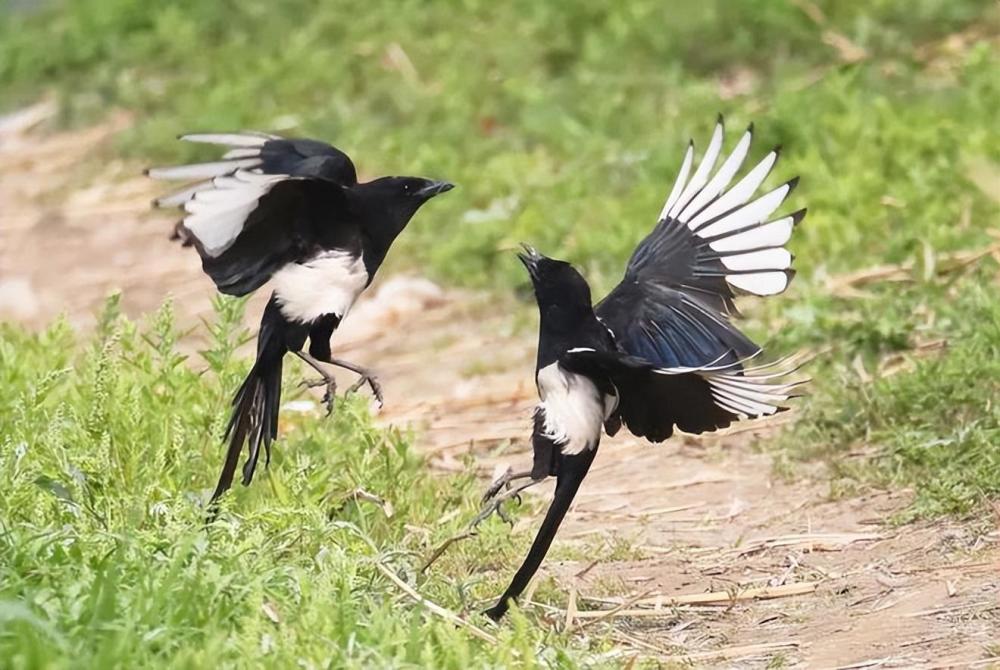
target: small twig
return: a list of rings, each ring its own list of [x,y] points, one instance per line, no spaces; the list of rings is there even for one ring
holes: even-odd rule
[[[577,612],[577,590],[575,586],[572,586],[570,590],[565,617],[564,632],[569,632],[572,628],[574,621],[574,617]]]
[[[661,657],[667,657],[673,654],[672,652],[634,636],[624,632],[616,630],[612,634],[612,638],[624,643],[646,649],[654,652]]]
[[[999,606],[996,603],[988,601],[980,601],[974,603],[958,606],[933,608],[905,614],[901,616],[908,618],[913,618],[943,614],[949,614],[979,608],[986,610],[995,609]]]
[[[575,573],[574,577],[578,579],[582,579],[595,567],[600,563],[600,559],[595,559],[590,562],[586,567],[576,573]]]
[[[402,580],[392,571],[380,561],[376,561],[375,565],[380,572],[408,596],[434,614],[458,626],[466,628],[476,637],[491,644],[497,644],[497,638],[467,621],[451,611],[423,597],[409,585]]]
[[[386,517],[391,518],[394,513],[394,508],[390,502],[361,488],[357,488],[338,498],[338,502],[344,502],[348,500],[368,502],[376,505],[380,507]]]
[[[696,477],[675,481],[653,486],[640,488],[630,488],[628,492],[634,494],[648,492],[659,492],[707,484],[722,483],[735,481],[739,478],[725,475],[715,475],[711,476]],[[578,494],[577,498],[586,497],[612,497],[623,493],[617,490],[604,490],[590,491],[583,491]]]
[[[985,561],[983,562],[970,562],[958,564],[909,569],[900,571],[900,574],[914,574],[955,570],[972,572],[1000,570],[1000,561]]]
[[[958,663],[951,662],[927,666],[927,670],[952,670],[959,667],[974,668],[992,666],[1000,660],[1000,656],[992,655],[988,657],[975,660]]]
[[[425,573],[433,563],[437,561],[451,545],[462,540],[467,539],[476,535],[475,529],[468,529],[460,533],[449,537],[436,548],[420,569],[421,574]]]
[[[640,593],[612,609],[601,613],[606,616],[598,616],[584,622],[579,626],[580,630],[614,616],[621,611],[630,608],[636,603],[647,597],[653,590],[649,589]]]
[[[850,664],[837,666],[830,670],[862,670],[866,668],[879,667],[897,659],[892,656],[875,659],[871,659]]]
[[[538,575],[535,575],[529,583],[524,593],[523,597],[524,603],[533,603],[533,598],[539,586],[540,582]]]
[[[640,519],[686,511],[704,506],[704,502],[684,505],[622,513],[618,513],[613,510],[595,510],[577,509],[575,514],[580,515],[586,514],[614,518]],[[617,508],[628,507],[628,503],[624,503]]]
[[[502,504],[513,498],[520,500],[520,493],[526,489],[537,484],[543,480],[533,480],[507,491],[501,495],[493,495],[492,500],[487,500],[485,505],[471,522],[465,530],[445,540],[432,554],[419,571],[424,572],[453,544],[476,535],[476,528],[487,518],[495,512],[503,521],[513,526],[513,520],[502,510]]]
[[[714,650],[677,655],[660,656],[657,660],[669,662],[688,663],[713,659],[734,660],[762,655],[778,651],[798,648],[800,644],[796,639],[779,642],[754,644],[722,648]]]
[[[810,551],[838,551],[855,542],[874,541],[885,539],[883,535],[875,533],[806,533],[808,534],[779,536],[755,541],[746,546],[732,549],[729,553],[736,554],[741,557],[769,549],[780,547],[803,547]]]
[[[665,607],[696,604],[705,605],[713,604],[726,605],[741,601],[771,599],[802,595],[815,592],[820,582],[815,581],[787,584],[776,587],[760,587],[748,588],[738,592],[718,591],[672,596],[659,595],[634,601],[633,605],[644,606],[652,606],[654,610],[633,610],[643,612],[647,617],[651,611],[661,611]],[[598,617],[606,615],[607,611],[579,612],[577,617]],[[610,598],[604,602],[612,602]]]

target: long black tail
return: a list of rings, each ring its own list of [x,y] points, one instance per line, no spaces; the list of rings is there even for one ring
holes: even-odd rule
[[[586,449],[579,454],[573,455],[558,454],[557,482],[553,500],[524,561],[514,576],[509,586],[496,604],[484,613],[496,622],[508,611],[510,602],[516,599],[524,590],[536,572],[550,547],[556,533],[596,455],[596,449]]]
[[[252,480],[263,444],[268,464],[270,460],[270,448],[277,435],[281,388],[282,362],[287,349],[283,321],[273,296],[264,312],[258,337],[258,348],[256,361],[233,399],[233,410],[224,439],[228,441],[227,455],[217,486],[211,500],[210,505],[231,487],[241,451],[245,442],[248,446],[248,457],[244,465],[242,483],[247,486]]]

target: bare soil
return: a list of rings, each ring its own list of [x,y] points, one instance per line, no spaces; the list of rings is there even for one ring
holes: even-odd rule
[[[586,634],[596,626],[611,626],[622,649],[700,667],[919,668],[991,666],[1000,658],[1000,538],[995,523],[944,521],[895,526],[886,522],[911,499],[907,491],[870,491],[854,497],[832,498],[821,466],[801,468],[793,482],[775,476],[771,458],[752,446],[781,425],[753,424],[708,437],[679,436],[658,447],[625,437],[607,439],[542,572],[568,594],[569,612],[532,604],[555,624]],[[155,308],[172,293],[181,323],[192,325],[210,312],[211,284],[201,273],[196,255],[167,240],[171,220],[147,210],[156,187],[139,176],[137,166],[94,158],[110,155],[107,142],[130,121],[123,114],[83,131],[55,132],[43,129],[51,110],[42,106],[0,121],[0,318],[41,327],[60,312],[86,330],[108,292],[122,290],[124,309],[134,316]],[[526,307],[500,298],[440,289],[423,279],[382,279],[333,339],[337,354],[378,368],[388,395],[381,422],[411,428],[431,467],[444,472],[464,468],[460,457],[473,453],[485,484],[496,471],[529,464],[529,417],[535,394],[532,380],[534,345],[533,319]],[[516,530],[531,533],[538,518],[522,513]],[[248,320],[260,313],[261,295],[248,308]],[[585,560],[559,560],[560,556],[587,556]],[[791,411],[780,422],[795,422]]]

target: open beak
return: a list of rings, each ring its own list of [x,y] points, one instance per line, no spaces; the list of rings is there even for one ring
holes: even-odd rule
[[[425,199],[427,199],[454,189],[454,184],[446,181],[435,181],[417,191],[417,195]]]
[[[517,253],[517,256],[524,265],[533,278],[537,276],[538,264],[542,257],[533,247],[522,243],[521,248],[522,246],[523,251]]]

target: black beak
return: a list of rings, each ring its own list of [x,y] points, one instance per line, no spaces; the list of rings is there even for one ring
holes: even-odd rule
[[[415,193],[424,199],[428,199],[451,190],[454,188],[454,184],[446,181],[433,181]]]
[[[537,276],[538,264],[542,257],[534,248],[526,244],[521,244],[523,251],[517,253],[517,256],[527,269],[530,275],[534,278]]]

